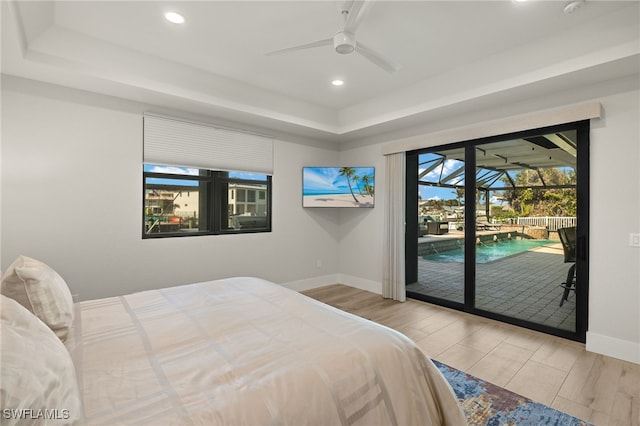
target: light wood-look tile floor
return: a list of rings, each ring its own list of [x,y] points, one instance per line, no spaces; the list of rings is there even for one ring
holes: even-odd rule
[[[410,337],[430,357],[453,367],[522,395],[598,425],[615,426],[640,426],[640,365],[589,352],[579,343],[411,299],[404,303],[392,301],[373,293],[338,284],[302,292],[308,296],[343,310],[395,329]]]

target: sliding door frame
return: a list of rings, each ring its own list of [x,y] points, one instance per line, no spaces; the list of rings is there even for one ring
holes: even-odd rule
[[[589,258],[589,188],[590,124],[589,119],[563,124],[437,146],[406,152],[406,236],[405,240],[406,266],[405,283],[410,284],[418,281],[418,197],[418,158],[420,154],[442,149],[465,148],[465,229],[464,304],[415,292],[407,291],[407,297],[416,299],[557,336],[585,343],[588,326]],[[484,144],[576,129],[577,135],[576,179],[577,215],[576,281],[578,284],[575,291],[576,305],[576,329],[572,331],[557,328],[481,309],[475,308],[476,282],[476,228],[475,224],[476,210],[475,202],[467,202],[467,194],[476,194],[476,148]],[[558,301],[562,293],[560,286],[558,292]]]

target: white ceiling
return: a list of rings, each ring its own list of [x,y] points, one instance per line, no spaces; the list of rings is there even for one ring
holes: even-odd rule
[[[24,77],[177,109],[334,142],[351,141],[377,132],[391,132],[447,111],[451,114],[470,106],[488,106],[493,102],[509,102],[537,93],[593,83],[638,73],[640,60],[640,10],[638,1],[588,1],[573,14],[562,13],[566,2],[530,0],[523,3],[502,1],[378,1],[371,5],[357,32],[357,39],[403,65],[397,73],[389,74],[357,54],[339,55],[329,46],[267,57],[266,52],[331,37],[344,23],[335,1],[46,1],[2,2],[2,73]],[[168,23],[162,16],[168,10],[179,11],[187,20],[183,26]],[[336,78],[344,79],[345,86],[334,87],[329,83]]]

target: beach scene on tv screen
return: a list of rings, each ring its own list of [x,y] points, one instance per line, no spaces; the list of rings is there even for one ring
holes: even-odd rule
[[[374,207],[374,167],[304,167],[303,172],[303,207]]]

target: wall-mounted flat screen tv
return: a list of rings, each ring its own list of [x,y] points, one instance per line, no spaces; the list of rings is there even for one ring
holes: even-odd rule
[[[374,208],[375,167],[303,167],[303,207],[335,207],[358,208]]]

